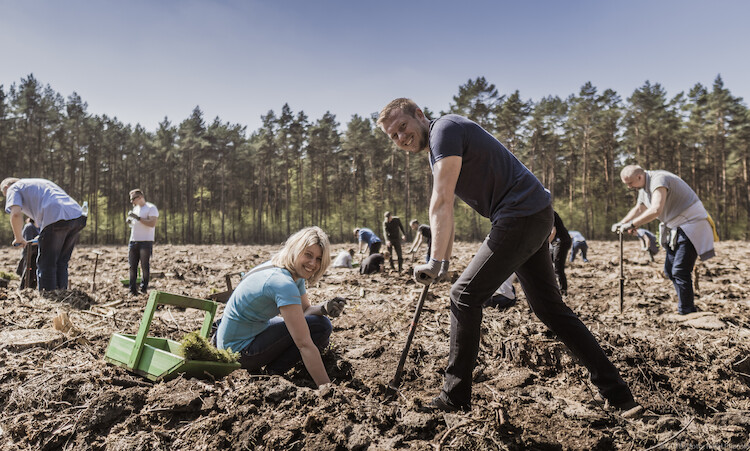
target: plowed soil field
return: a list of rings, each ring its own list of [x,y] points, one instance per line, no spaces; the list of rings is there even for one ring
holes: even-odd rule
[[[308,292],[313,303],[339,295],[349,299],[345,312],[333,321],[332,343],[322,356],[333,384],[317,391],[302,364],[281,377],[237,371],[219,380],[179,377],[167,382],[153,382],[105,362],[104,357],[112,333],[136,333],[147,297],[131,297],[119,279],[127,277],[127,247],[77,246],[70,267],[71,289],[43,297],[35,290],[18,290],[17,279],[0,292],[0,450],[94,449],[98,450],[343,449],[556,449],[748,449],[750,425],[750,245],[744,242],[718,242],[716,257],[697,266],[697,313],[678,317],[673,284],[661,276],[663,251],[652,264],[636,240],[625,240],[625,308],[620,312],[618,242],[589,242],[589,264],[577,260],[568,266],[569,292],[566,301],[592,331],[647,411],[645,416],[631,421],[595,401],[587,372],[530,312],[518,284],[519,302],[506,310],[486,309],[471,412],[456,414],[432,413],[423,407],[440,389],[448,352],[450,282],[437,283],[430,289],[405,368],[404,381],[395,400],[387,400],[384,391],[397,366],[421,288],[404,271],[362,276],[354,269],[332,269]],[[189,246],[155,245],[153,263],[152,289],[201,298],[226,289],[224,275],[246,270],[268,259],[280,246]],[[155,314],[150,335],[180,340],[185,333],[201,328],[203,312],[163,305]],[[479,243],[457,243],[452,261],[452,279],[468,264]],[[13,272],[20,252],[6,247],[0,253],[3,271]],[[64,311],[73,327],[64,333],[53,330],[53,319]],[[101,252],[93,287],[95,251]],[[334,252],[351,247],[340,243]]]

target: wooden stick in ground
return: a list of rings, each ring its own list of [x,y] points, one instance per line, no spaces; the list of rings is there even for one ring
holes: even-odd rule
[[[91,287],[92,292],[96,292],[96,285],[95,281],[98,264],[99,255],[101,255],[101,252],[96,250],[92,252],[96,255],[95,260],[95,264],[93,272],[92,283],[92,289]]]
[[[623,246],[623,239],[624,231],[621,230],[619,233],[619,248],[620,254],[619,258],[620,270],[619,286],[620,294],[620,313],[624,312],[623,311],[624,299],[624,283],[625,279],[624,274],[624,269]]]

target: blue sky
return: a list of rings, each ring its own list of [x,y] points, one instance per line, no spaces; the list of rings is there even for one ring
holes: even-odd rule
[[[522,98],[536,101],[547,95],[573,95],[589,80],[601,91],[611,87],[624,99],[647,80],[663,85],[670,97],[699,83],[710,87],[719,73],[734,96],[750,99],[750,1],[637,0],[621,1],[407,1],[311,1],[156,1],[0,0],[0,83],[6,88],[30,74],[66,97],[75,91],[89,104],[88,113],[113,116],[128,124],[139,123],[152,132],[166,115],[174,125],[187,118],[197,104],[209,122],[218,115],[222,121],[247,125],[250,132],[260,127],[260,116],[288,103],[294,112],[304,111],[312,122],[330,110],[343,125],[355,114],[367,117],[393,98],[406,96],[436,112],[447,109],[459,86],[482,75],[505,95],[518,89]]]

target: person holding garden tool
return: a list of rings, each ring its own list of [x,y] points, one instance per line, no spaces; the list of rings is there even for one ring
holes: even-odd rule
[[[20,178],[10,177],[0,182],[0,188],[6,200],[5,211],[10,214],[10,222],[14,236],[13,246],[25,247],[29,242],[22,236],[24,214],[34,220],[39,229],[37,267],[39,291],[49,291],[68,288],[68,264],[81,232],[87,223],[87,218],[79,204],[56,184],[49,180],[37,178]]]
[[[358,241],[358,248],[359,254],[363,254],[366,247],[369,251],[368,255],[379,253],[382,242],[380,238],[371,230],[367,228],[355,228],[353,232],[354,236]]]
[[[446,411],[470,410],[471,405],[472,374],[479,350],[483,304],[512,273],[516,272],[533,312],[567,345],[577,359],[588,368],[593,382],[610,405],[627,411],[622,416],[637,416],[644,410],[634,400],[629,388],[588,329],[564,303],[556,282],[547,240],[553,224],[553,211],[549,193],[529,170],[495,138],[476,123],[462,116],[451,114],[430,121],[412,99],[401,98],[391,101],[380,113],[376,123],[400,149],[415,153],[427,151],[433,175],[433,187],[430,204],[430,224],[432,231],[432,247],[430,261],[414,268],[414,277],[419,283],[429,284],[441,278],[448,270],[454,236],[454,195],[458,196],[479,213],[492,221],[491,231],[464,272],[450,290],[450,350],[443,388],[430,404],[431,409]]]
[[[660,243],[666,253],[664,273],[673,283],[677,293],[679,314],[687,314],[697,311],[694,302],[694,292],[692,280],[692,271],[697,258],[705,260],[715,256],[714,241],[718,239],[713,221],[695,192],[678,175],[662,170],[648,171],[637,165],[628,165],[622,169],[620,176],[623,183],[629,188],[638,191],[636,206],[632,208],[620,222],[613,224],[611,228],[612,232],[637,234],[637,228],[656,219],[660,220]]]

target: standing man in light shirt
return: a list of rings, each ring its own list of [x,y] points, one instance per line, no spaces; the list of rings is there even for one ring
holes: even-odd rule
[[[147,293],[150,271],[150,259],[152,254],[156,225],[159,214],[156,205],[146,201],[143,192],[139,189],[135,189],[129,192],[131,202],[134,207],[128,216],[127,221],[131,227],[131,233],[128,247],[129,275],[129,290],[132,295],[137,295],[139,288],[141,293]],[[140,287],[137,283],[137,272],[140,261],[142,272]]]
[[[0,187],[6,199],[5,211],[10,214],[10,222],[14,235],[13,246],[25,247],[28,243],[22,235],[24,223],[24,214],[34,220],[40,231],[38,243],[39,248],[37,260],[38,287],[41,292],[68,288],[68,264],[81,231],[85,227],[87,219],[78,203],[56,184],[46,179],[34,178],[26,178],[22,179],[11,177],[0,182]]]

